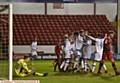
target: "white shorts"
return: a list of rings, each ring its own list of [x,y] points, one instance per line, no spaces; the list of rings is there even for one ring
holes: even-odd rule
[[[92,58],[91,57],[92,51],[91,50],[91,46],[87,46],[83,48],[83,58],[88,59]]]
[[[101,61],[103,53],[99,52],[95,53],[95,55],[94,60],[99,61]]]
[[[73,55],[75,53],[72,51],[70,51],[70,54]]]
[[[75,50],[74,53],[75,56],[77,56],[81,57],[82,55],[80,51],[79,50]]]
[[[70,59],[66,59],[65,62],[66,63],[70,64],[68,63],[70,63]]]
[[[67,59],[68,58],[72,58],[70,56],[71,54],[69,50],[65,50],[65,58]]]
[[[32,51],[32,56],[37,56],[37,51]]]
[[[78,56],[74,58],[75,63],[76,62],[79,62],[80,57]]]

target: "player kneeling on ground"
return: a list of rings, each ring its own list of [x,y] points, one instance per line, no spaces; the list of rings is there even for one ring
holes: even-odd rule
[[[24,58],[17,61],[17,65],[15,67],[15,73],[19,76],[24,77],[25,76],[34,75],[44,77],[42,76],[47,76],[49,74],[47,72],[43,73],[39,73],[32,69],[30,69],[28,68],[28,64],[30,61],[30,57],[28,56],[24,56]]]

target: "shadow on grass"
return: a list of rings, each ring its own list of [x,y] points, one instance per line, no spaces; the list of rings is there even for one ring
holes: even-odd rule
[[[88,73],[82,72],[58,72],[53,75],[55,76],[83,76],[88,75]]]
[[[112,75],[108,73],[109,74],[101,74],[93,73],[91,74],[92,76],[90,77],[99,77],[104,80],[112,81],[112,78],[117,76],[113,75]]]

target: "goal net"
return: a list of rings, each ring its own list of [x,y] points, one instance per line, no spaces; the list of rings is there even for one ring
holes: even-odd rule
[[[8,58],[9,60],[8,54],[9,56],[8,48],[9,50],[9,17],[8,8],[9,8],[8,4],[0,4],[0,79],[8,79],[8,71],[9,67],[8,60],[9,62]]]

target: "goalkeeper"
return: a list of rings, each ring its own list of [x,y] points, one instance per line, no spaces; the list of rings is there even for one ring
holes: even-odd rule
[[[17,61],[17,65],[15,67],[15,73],[19,76],[23,77],[31,75],[34,75],[43,77],[48,75],[48,73],[47,72],[43,73],[39,73],[32,69],[30,69],[28,68],[28,64],[30,60],[30,57],[28,56],[24,56],[24,58]]]

